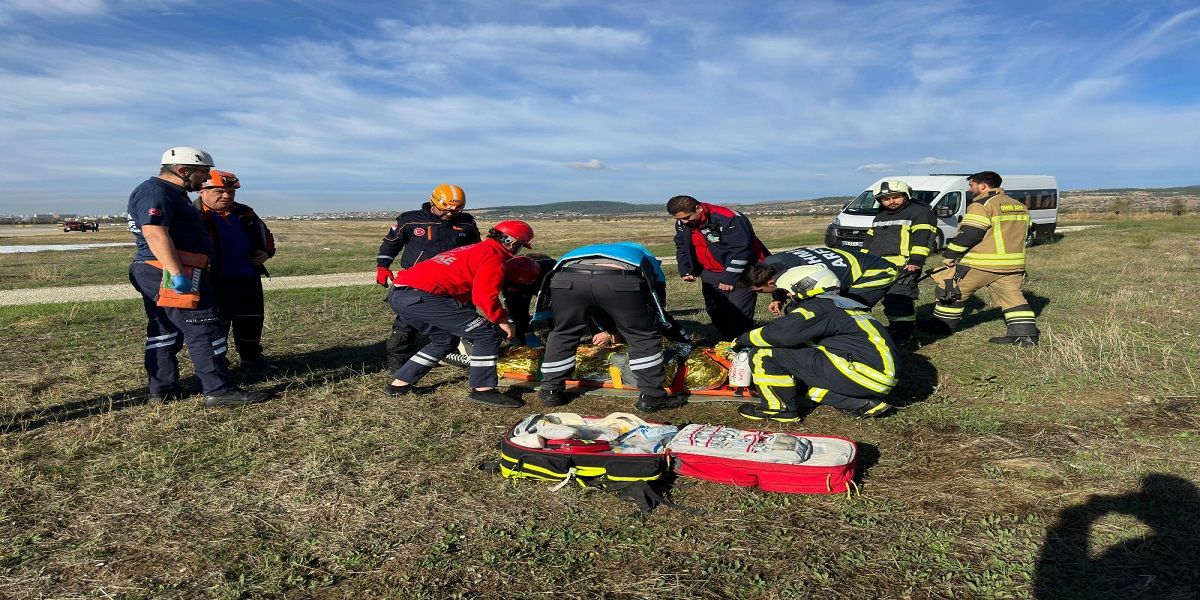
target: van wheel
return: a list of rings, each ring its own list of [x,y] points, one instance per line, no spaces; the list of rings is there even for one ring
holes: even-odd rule
[[[939,252],[944,249],[945,243],[944,234],[939,230],[935,236],[933,252]]]
[[[1036,238],[1035,231],[1031,228],[1028,232],[1024,244],[1025,248],[1033,247],[1036,243]]]

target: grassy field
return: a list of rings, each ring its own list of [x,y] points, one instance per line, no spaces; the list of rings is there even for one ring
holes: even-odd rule
[[[437,390],[395,399],[384,398],[383,343],[391,318],[379,287],[279,291],[268,295],[267,349],[285,371],[265,378],[244,373],[245,386],[277,393],[272,402],[240,409],[202,409],[198,397],[162,405],[146,405],[142,353],[144,318],[137,300],[0,308],[0,598],[810,598],[1196,598],[1200,592],[1200,443],[1200,319],[1197,217],[1128,220],[1106,220],[1030,250],[1029,294],[1044,333],[1040,348],[1020,349],[985,343],[1004,329],[998,309],[977,299],[958,334],[905,351],[903,383],[893,392],[899,414],[879,421],[855,421],[825,407],[783,430],[845,436],[860,444],[860,492],[849,497],[785,495],[681,479],[672,493],[676,503],[706,511],[702,518],[660,507],[644,520],[614,495],[568,487],[553,494],[546,483],[506,481],[476,468],[497,456],[495,445],[506,426],[539,408],[532,393],[526,410],[496,410],[465,403],[465,372],[440,366],[421,383]],[[273,222],[281,252],[269,265],[275,275],[369,271],[386,222]],[[130,247],[82,252],[0,255],[0,287],[124,282]],[[592,241],[632,239],[670,255],[669,219],[537,223],[536,248],[553,254]],[[777,219],[755,222],[761,236],[771,248],[820,242],[824,220]],[[745,426],[730,403],[696,403],[660,416],[673,423],[706,422]],[[696,285],[670,282],[671,311],[689,328],[708,334]],[[567,408],[587,415],[632,409],[630,399],[587,396]],[[111,228],[70,242],[129,240]],[[0,244],[50,242],[10,238]]]

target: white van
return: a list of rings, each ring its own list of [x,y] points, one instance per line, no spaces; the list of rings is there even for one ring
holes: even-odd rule
[[[968,190],[967,174],[932,174],[924,176],[895,176],[880,179],[905,181],[913,190],[915,201],[932,207],[938,219],[939,230],[934,250],[944,249],[947,240],[954,238],[971,196]],[[1050,238],[1056,229],[1058,210],[1059,191],[1055,177],[1040,175],[1002,175],[1003,188],[1009,196],[1021,202],[1031,211],[1031,225],[1026,245],[1032,245],[1036,240]],[[880,206],[870,192],[878,180],[845,206],[826,231],[825,242],[829,248],[861,247]]]

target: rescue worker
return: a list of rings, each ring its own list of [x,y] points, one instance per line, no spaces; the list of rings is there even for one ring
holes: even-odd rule
[[[396,222],[384,237],[378,252],[376,283],[388,288],[395,276],[391,268],[397,256],[400,255],[400,270],[407,269],[444,251],[480,242],[481,236],[473,216],[463,211],[466,203],[465,193],[458,185],[442,184],[433,189],[429,200],[418,210],[404,212],[398,216]],[[413,354],[417,335],[416,330],[403,325],[400,320],[395,320],[386,346],[389,370],[399,369]],[[455,366],[468,366],[455,361]]]
[[[936,333],[952,334],[962,318],[968,298],[978,290],[986,287],[990,292],[992,299],[1002,309],[1006,325],[1006,335],[990,338],[988,342],[1026,347],[1038,346],[1040,334],[1033,311],[1021,290],[1026,264],[1025,242],[1030,226],[1030,214],[1024,205],[1004,193],[1001,176],[989,170],[970,175],[967,185],[973,197],[957,233],[942,254],[947,269],[932,275],[936,285],[933,319],[921,322],[922,327]]]
[[[504,264],[523,248],[530,248],[534,233],[527,223],[520,221],[502,221],[490,229],[486,239],[478,243],[449,250],[396,274],[388,301],[402,325],[412,328],[431,340],[393,373],[393,381],[385,387],[384,396],[399,396],[405,394],[446,355],[455,349],[459,337],[471,342],[468,401],[489,406],[512,408],[523,406],[523,402],[497,391],[496,359],[503,336],[512,339],[517,329],[498,298],[504,282]]]
[[[260,276],[269,275],[263,263],[275,255],[274,236],[252,208],[235,200],[241,181],[232,173],[213,169],[198,192],[199,197],[194,203],[214,243],[214,257],[210,271],[217,298],[217,303],[226,335],[232,328],[234,345],[243,368],[271,370],[278,368],[265,358],[261,341],[265,318],[263,286]]]
[[[735,288],[737,280],[747,267],[759,263],[770,254],[755,234],[749,219],[742,214],[724,207],[700,202],[691,196],[675,196],[667,202],[667,211],[676,219],[674,240],[679,271],[683,281],[692,282],[699,276],[706,310],[722,340],[730,340],[753,327],[757,296],[752,290]]]
[[[755,348],[751,357],[752,377],[761,397],[760,402],[741,404],[738,413],[747,419],[793,422],[801,419],[798,383],[807,387],[807,399],[814,403],[831,405],[854,417],[881,417],[893,408],[883,400],[896,384],[899,371],[896,346],[885,328],[870,315],[869,309],[860,303],[837,294],[840,284],[838,277],[825,266],[793,267],[775,282],[795,299],[787,308],[786,314],[765,326],[738,336],[734,347]]]
[[[544,282],[553,269],[557,261],[548,255],[541,253],[532,253],[522,256],[515,256],[506,263],[505,268],[506,283],[503,289],[504,303],[518,331],[513,339],[513,345],[535,347],[545,346],[535,333],[531,321],[530,306]]]
[[[150,402],[159,402],[181,398],[188,394],[181,385],[177,355],[186,343],[195,372],[201,383],[204,406],[233,406],[261,402],[269,397],[267,393],[246,391],[237,387],[228,367],[227,341],[218,312],[210,272],[203,269],[215,256],[213,241],[187,193],[200,190],[214,166],[210,153],[191,147],[174,147],[163,153],[159,174],[142,183],[130,195],[127,207],[128,226],[136,241],[137,250],[129,269],[129,278],[134,288],[141,293],[147,320],[144,364],[149,377]],[[159,306],[160,291],[168,288],[179,294],[198,292],[198,302],[193,309]],[[185,275],[185,261],[200,277]]]
[[[883,298],[884,314],[888,319],[888,329],[895,341],[904,342],[910,339],[914,331],[916,318],[915,303],[919,296],[918,283],[921,271],[936,241],[937,220],[929,206],[915,202],[912,189],[907,183],[897,180],[882,180],[871,191],[882,207],[868,232],[861,251],[885,258],[898,268],[898,276]]]
[[[643,246],[630,242],[582,246],[567,253],[558,261],[539,295],[534,322],[552,321],[541,369],[543,380],[539,397],[545,407],[560,406],[568,401],[562,396],[566,381],[576,368],[576,352],[582,336],[589,334],[589,323],[594,319],[602,331],[593,335],[593,344],[608,345],[623,341],[629,344],[629,365],[640,393],[635,408],[645,413],[684,406],[687,400],[667,393],[663,386],[665,376],[662,337],[665,333],[673,342],[688,343],[687,334],[665,311],[666,280],[659,260]]]
[[[768,256],[762,262],[747,269],[738,280],[737,286],[749,289],[757,293],[769,293],[773,297],[768,309],[774,314],[780,316],[787,297],[787,291],[776,286],[776,280],[789,269],[802,266],[823,265],[839,277],[841,295],[859,302],[870,308],[875,306],[885,295],[897,276],[897,268],[890,262],[883,258],[861,253],[853,253],[833,248],[815,247],[793,249]]]

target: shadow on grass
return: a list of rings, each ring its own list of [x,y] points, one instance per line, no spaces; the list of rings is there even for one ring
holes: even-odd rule
[[[914,352],[907,348],[902,347],[900,355],[902,363],[902,368],[898,383],[888,396],[887,402],[899,408],[922,402],[932,396],[937,385],[939,372],[928,357]]]
[[[251,385],[268,381],[272,383],[267,387],[255,387],[254,391],[275,393],[304,386],[305,381],[316,378],[323,385],[360,376],[365,372],[373,372],[381,369],[385,354],[383,341],[368,345],[351,347],[336,347],[310,353],[291,355],[276,355],[271,359],[282,368],[274,372],[233,370],[241,385]],[[47,425],[75,420],[150,403],[146,386],[137,389],[102,395],[87,399],[0,416],[0,434],[35,430]],[[195,390],[200,388],[194,375],[181,381],[185,388]]]
[[[1085,503],[1069,507],[1059,513],[1057,523],[1048,530],[1042,553],[1035,572],[1035,597],[1041,600],[1055,600],[1071,598],[1200,598],[1200,522],[1195,518],[1200,512],[1200,496],[1194,483],[1173,475],[1155,473],[1143,478],[1140,490],[1121,496],[1092,495]],[[1114,544],[1111,538],[1107,539],[1098,523],[1109,515],[1123,515],[1136,518],[1152,530],[1149,534],[1125,539]],[[1111,544],[1102,552],[1089,552],[1089,544]]]

